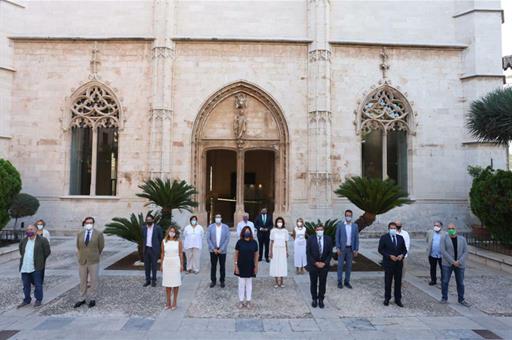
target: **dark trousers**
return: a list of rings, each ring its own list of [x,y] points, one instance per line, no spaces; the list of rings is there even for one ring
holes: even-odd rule
[[[210,252],[211,268],[211,282],[215,283],[216,281],[217,262],[219,262],[220,266],[220,282],[224,282],[225,280],[225,272],[226,254],[218,254],[218,255],[213,252]]]
[[[324,300],[326,289],[326,284],[328,272],[327,268],[322,269],[318,269],[314,268],[314,269],[309,270],[310,282],[310,287],[311,295],[313,300]]]
[[[441,278],[441,283],[442,281],[443,274],[442,265],[442,259],[440,258],[435,258],[431,256],[429,256],[430,272],[431,282],[436,283],[437,281],[437,273],[436,275],[437,270],[436,266],[439,265]]]
[[[385,272],[385,300],[389,301],[391,297],[391,288],[394,279],[394,294],[395,302],[401,301],[401,290],[402,274],[403,264],[400,260],[400,262],[394,263],[389,265],[384,268]]]
[[[464,268],[457,267],[453,266],[442,266],[443,275],[442,280],[442,299],[447,301],[448,297],[448,293],[449,281],[450,281],[452,272],[454,272],[455,276],[457,290],[458,298],[458,302],[464,301],[464,293],[465,289],[464,284]]]
[[[269,239],[270,232],[268,231],[266,232],[259,232],[257,233],[259,248],[259,260],[262,260],[263,254],[264,251],[265,259],[269,259],[269,251],[270,237]],[[265,248],[265,250],[262,249]]]
[[[35,271],[31,273],[22,273],[21,276],[23,285],[24,299],[23,301],[27,304],[31,302],[31,291],[32,283],[35,287],[34,292],[34,296],[37,301],[42,301],[43,297],[42,275],[42,271],[41,270]]]
[[[144,256],[144,265],[146,281],[147,282],[153,281],[156,282],[157,278],[157,262],[160,255],[160,253],[156,251],[151,247],[145,247]]]

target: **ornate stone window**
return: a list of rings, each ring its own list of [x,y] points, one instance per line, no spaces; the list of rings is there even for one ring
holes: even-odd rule
[[[391,178],[405,190],[407,190],[407,173],[408,163],[407,159],[408,143],[408,135],[414,134],[412,127],[413,114],[411,106],[404,95],[386,82],[385,84],[376,88],[369,93],[359,107],[356,123],[357,131],[362,136],[362,176],[386,179]]]
[[[112,196],[116,195],[118,156],[118,145],[120,118],[120,104],[113,92],[102,83],[98,81],[91,81],[77,90],[70,100],[71,119],[69,124],[72,133],[70,175],[70,195],[99,195]]]

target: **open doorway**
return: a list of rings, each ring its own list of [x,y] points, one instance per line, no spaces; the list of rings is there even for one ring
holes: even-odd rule
[[[267,150],[252,150],[246,151],[244,157],[245,161],[244,168],[245,172],[244,181],[244,210],[250,214],[250,218],[253,222],[257,215],[264,206],[273,214],[275,202],[275,152]]]

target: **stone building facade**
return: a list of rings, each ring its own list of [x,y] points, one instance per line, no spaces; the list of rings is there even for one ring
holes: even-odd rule
[[[152,177],[184,179],[196,186],[200,204],[196,212],[204,225],[212,212],[222,212],[226,221],[236,220],[245,209],[253,214],[263,206],[288,219],[323,219],[339,217],[344,209],[355,207],[332,192],[349,176],[361,175],[395,179],[416,202],[379,217],[373,228],[379,229],[389,218],[400,218],[412,230],[425,230],[436,219],[467,225],[472,222],[467,203],[471,180],[466,170],[468,165],[506,167],[507,150],[473,140],[465,129],[464,118],[472,100],[502,85],[500,29],[503,16],[499,1],[339,1],[319,0],[275,1],[32,1],[0,0],[0,156],[11,160],[23,175],[23,191],[36,195],[42,203],[38,214],[57,230],[75,230],[84,215],[94,215],[102,226],[113,217],[145,210],[144,201],[135,196],[143,180]],[[188,214],[178,215],[178,223],[185,224]]]

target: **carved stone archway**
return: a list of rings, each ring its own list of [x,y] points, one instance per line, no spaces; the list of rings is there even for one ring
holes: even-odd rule
[[[193,184],[198,189],[198,198],[199,204],[197,213],[206,220],[206,154],[208,150],[221,149],[237,151],[237,184],[235,221],[240,219],[244,209],[244,156],[246,151],[253,150],[271,150],[275,152],[275,201],[274,210],[276,215],[285,215],[288,210],[288,172],[289,132],[282,109],[272,97],[256,85],[243,81],[237,81],[222,88],[210,96],[202,106],[195,120],[192,133],[192,172],[191,176]]]

